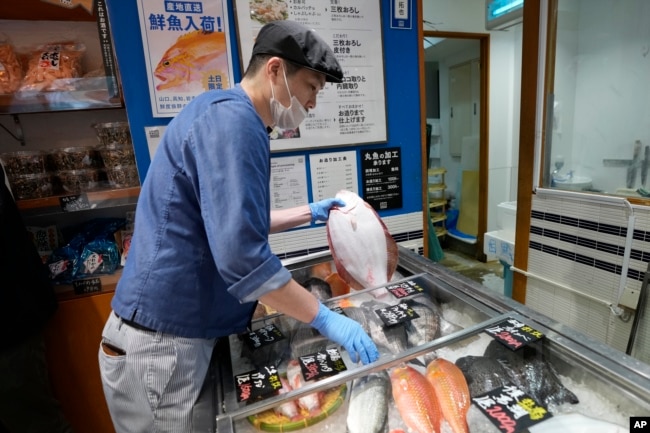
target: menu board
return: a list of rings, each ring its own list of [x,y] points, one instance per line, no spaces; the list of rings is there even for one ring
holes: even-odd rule
[[[329,0],[267,0],[261,1],[235,0],[240,50],[243,72],[248,65],[256,36],[263,25],[271,21],[288,19],[295,21],[315,30],[332,48],[343,70],[343,83],[328,83],[318,96],[317,105],[298,128],[290,130],[275,129],[271,133],[271,151],[319,148],[332,146],[383,142],[387,141],[384,71],[382,41],[381,4],[379,0],[358,0],[346,3]]]
[[[230,46],[227,0],[190,1],[138,0],[138,9],[151,102],[153,117],[172,117],[177,114],[197,95],[211,89],[225,89],[234,86],[233,68]]]
[[[346,190],[358,193],[358,188],[357,159],[355,151],[312,154],[309,155],[312,186],[312,195],[315,202],[326,198],[333,197],[341,190]]]

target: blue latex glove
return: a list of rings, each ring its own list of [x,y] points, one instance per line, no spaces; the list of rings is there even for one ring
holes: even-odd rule
[[[359,323],[341,314],[333,312],[326,307],[321,303],[319,306],[319,310],[311,325],[327,338],[343,346],[350,356],[351,360],[355,363],[360,359],[365,365],[378,359],[379,354],[376,346],[364,330]]]
[[[310,210],[312,215],[311,222],[322,221],[326,221],[328,218],[330,209],[335,206],[341,207],[345,207],[345,202],[338,198],[329,198],[313,203],[309,203]]]

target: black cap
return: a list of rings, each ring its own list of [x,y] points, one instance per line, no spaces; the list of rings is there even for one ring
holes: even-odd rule
[[[267,54],[280,57],[298,65],[315,71],[324,74],[327,82],[341,83],[343,77],[343,73],[340,65],[328,44],[314,31],[294,21],[278,20],[268,23],[262,27],[257,36],[252,55],[261,54]]]

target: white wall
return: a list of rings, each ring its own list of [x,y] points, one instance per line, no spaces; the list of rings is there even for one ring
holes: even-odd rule
[[[519,98],[521,82],[520,72],[521,68],[521,28],[520,24],[503,31],[486,31],[485,26],[485,0],[423,0],[424,30],[464,32],[469,33],[490,33],[489,108],[489,142],[488,231],[496,229],[496,209],[500,202],[516,200],[517,187],[518,142],[519,132]],[[456,173],[460,161],[457,157],[455,161],[451,160],[443,162],[452,165],[448,168],[451,178],[446,180],[451,187],[455,189],[456,181],[452,172]],[[440,83],[444,80],[441,72]]]

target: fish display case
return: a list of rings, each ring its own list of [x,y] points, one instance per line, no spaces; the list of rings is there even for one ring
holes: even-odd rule
[[[353,363],[346,351],[309,327],[283,315],[264,309],[258,311],[249,332],[220,340],[214,358],[214,426],[218,433],[267,431],[340,432],[479,432],[520,431],[627,432],[631,418],[650,415],[650,367],[598,343],[400,246],[398,268],[390,283],[382,287],[348,292],[338,279],[329,252],[284,263],[296,279],[313,292],[326,306],[359,322],[378,346],[380,359],[370,364]]]

